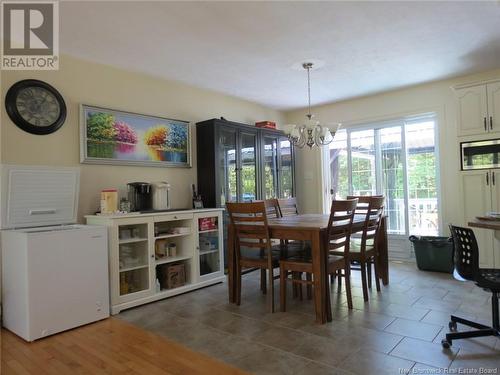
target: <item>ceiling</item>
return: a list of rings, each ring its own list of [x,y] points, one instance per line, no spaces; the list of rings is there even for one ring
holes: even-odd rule
[[[60,28],[61,52],[84,59],[182,82],[249,100],[282,110],[306,106],[306,72],[296,67],[302,62],[311,60],[324,62],[324,66],[312,72],[312,105],[356,97],[439,79],[500,67],[500,1],[480,2],[137,2],[60,2],[61,24]]]

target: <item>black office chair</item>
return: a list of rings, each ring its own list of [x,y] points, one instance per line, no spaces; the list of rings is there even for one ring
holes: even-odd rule
[[[451,333],[446,334],[446,338],[441,341],[443,348],[449,348],[452,344],[453,340],[476,337],[495,336],[500,336],[499,311],[499,307],[498,296],[500,292],[500,269],[479,269],[479,252],[477,242],[473,231],[469,228],[465,228],[449,225],[452,236],[454,245],[454,259],[455,269],[462,278],[474,281],[477,286],[492,293],[491,304],[492,302],[492,327],[491,327],[451,315],[449,326]],[[457,323],[478,329],[477,330],[462,332],[457,332]]]

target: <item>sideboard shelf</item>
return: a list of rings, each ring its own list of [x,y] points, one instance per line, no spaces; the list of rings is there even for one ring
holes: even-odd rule
[[[223,240],[222,215],[223,209],[213,208],[197,210],[183,210],[178,212],[117,215],[98,215],[86,216],[87,224],[102,225],[108,228],[108,243],[111,314],[117,314],[123,310],[225,281],[223,265]],[[165,274],[170,275],[169,270],[178,266],[184,271],[184,285],[171,284],[169,279],[165,282]],[[175,245],[176,255],[159,258],[162,254],[156,254],[157,244],[160,240],[165,245]],[[183,232],[168,234],[154,234],[159,229],[183,228]],[[199,224],[208,221],[213,227],[201,231]],[[200,241],[210,241],[201,246],[213,246],[214,248],[200,250]],[[121,238],[124,234],[132,238]]]

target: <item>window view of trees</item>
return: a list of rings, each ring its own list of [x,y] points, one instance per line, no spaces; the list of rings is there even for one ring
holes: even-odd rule
[[[343,130],[338,132],[330,147],[330,170],[332,193],[336,199],[341,199],[348,195],[371,195],[379,193],[386,195],[386,212],[388,219],[388,232],[395,234],[423,234],[434,235],[438,233],[438,207],[434,132],[435,120],[426,118],[419,121],[406,122],[401,121],[400,125],[382,126],[366,130]]]

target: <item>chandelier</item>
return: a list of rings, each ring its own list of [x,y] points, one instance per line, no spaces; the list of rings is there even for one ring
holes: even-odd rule
[[[336,132],[341,125],[342,124],[337,124],[337,129],[333,130],[328,127],[329,126],[320,125],[319,121],[313,120],[314,116],[311,112],[310,75],[310,71],[313,67],[313,63],[308,62],[302,64],[303,68],[307,70],[308,94],[308,113],[306,116],[307,119],[304,125],[288,125],[285,131],[291,143],[298,148],[303,148],[306,144],[310,149],[314,146],[324,146],[329,144],[332,142]]]

